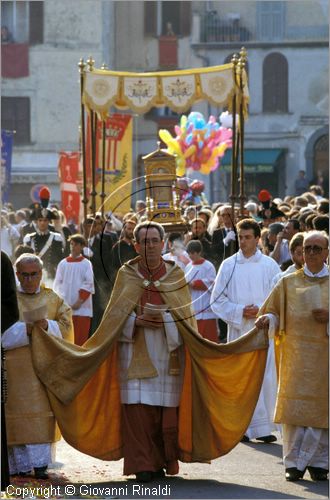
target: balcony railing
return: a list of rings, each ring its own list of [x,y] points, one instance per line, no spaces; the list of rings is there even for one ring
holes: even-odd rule
[[[229,20],[225,19],[221,19],[216,11],[211,11],[199,17],[199,36],[194,37],[194,42],[199,43],[245,43],[249,43],[286,42],[328,42],[329,38],[329,29],[328,25],[311,26],[286,26],[269,19],[269,26],[264,24],[258,30],[257,26],[251,29],[244,26],[244,21],[240,19]]]

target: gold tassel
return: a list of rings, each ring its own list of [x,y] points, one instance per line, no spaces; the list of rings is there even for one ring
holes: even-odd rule
[[[178,354],[178,348],[170,353],[169,362],[169,375],[179,375],[180,373],[180,362]]]
[[[147,348],[145,338],[144,330],[141,328],[137,328],[134,338],[135,340],[133,347],[133,353],[130,365],[127,372],[127,379],[138,379],[158,377],[158,373],[151,360]]]
[[[284,330],[280,330],[278,334],[274,337],[276,337],[275,339],[275,343],[278,347],[283,341],[284,343],[285,337],[285,332]]]

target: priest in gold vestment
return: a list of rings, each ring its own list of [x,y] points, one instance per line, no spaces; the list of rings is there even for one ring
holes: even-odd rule
[[[328,335],[329,270],[325,263],[328,257],[328,237],[326,233],[315,231],[304,234],[303,250],[305,263],[303,269],[282,278],[266,300],[259,312],[260,316],[255,323],[259,329],[269,327],[270,338],[274,333],[276,337],[279,385],[275,413],[275,423],[282,423],[283,435],[283,458],[287,481],[296,481],[302,479],[307,468],[313,480],[326,480],[328,472]]]
[[[40,284],[42,277],[42,261],[38,256],[31,254],[22,254],[15,263],[17,275],[20,285],[17,292],[17,296],[20,316],[18,321],[3,332],[2,339],[2,345],[6,352],[6,364],[8,387],[8,397],[5,405],[9,462],[10,474],[29,475],[32,468],[36,478],[47,479],[47,468],[51,460],[51,444],[60,438],[54,415],[50,405],[46,390],[36,375],[33,367],[32,354],[33,335],[36,328],[41,328],[44,334],[73,341],[71,310],[56,293]]]

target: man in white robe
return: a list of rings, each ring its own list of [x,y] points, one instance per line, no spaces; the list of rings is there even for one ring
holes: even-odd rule
[[[258,310],[270,292],[273,277],[281,271],[278,264],[271,258],[262,254],[260,250],[257,248],[260,236],[260,226],[252,219],[244,219],[237,224],[237,229],[240,249],[234,255],[223,261],[217,275],[211,297],[211,306],[213,311],[228,324],[228,341],[232,341],[240,337],[253,328]],[[270,433],[280,428],[273,423],[277,386],[277,382],[274,355],[274,349],[271,344],[268,352],[267,363],[264,378],[258,402],[250,424],[242,441],[247,442],[251,439],[257,439],[267,443],[276,441],[276,437]]]

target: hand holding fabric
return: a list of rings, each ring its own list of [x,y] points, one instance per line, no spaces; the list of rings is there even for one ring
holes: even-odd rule
[[[269,324],[269,317],[266,315],[262,315],[255,321],[255,325],[257,329],[263,329],[268,328]]]
[[[248,305],[244,307],[243,312],[243,317],[248,318],[246,319],[251,319],[255,318],[259,310],[258,306],[256,306],[252,304],[253,305]]]
[[[48,323],[47,319],[42,319],[37,321],[33,324],[36,326],[38,326],[44,330],[48,331]]]

